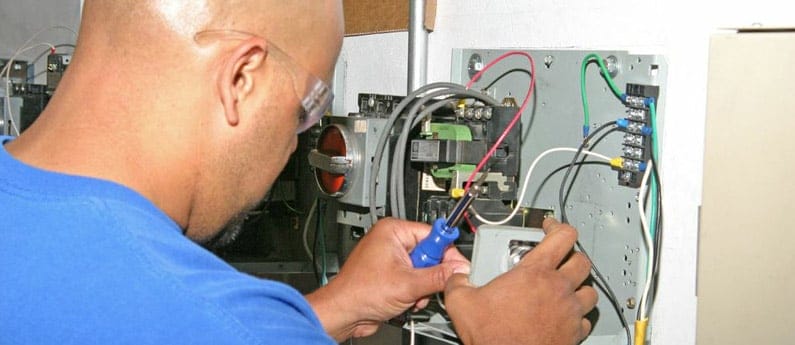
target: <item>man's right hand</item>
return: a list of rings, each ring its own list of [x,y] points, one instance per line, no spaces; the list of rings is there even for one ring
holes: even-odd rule
[[[596,291],[591,287],[582,285],[590,271],[590,262],[581,252],[570,252],[578,237],[575,228],[548,218],[543,225],[546,235],[544,240],[524,257],[514,268],[480,288],[470,285],[467,275],[455,274],[449,279],[445,292],[447,310],[461,340],[467,345],[494,344],[520,344],[549,345],[576,344],[586,337],[591,329],[591,323],[583,317],[592,310],[597,301]]]

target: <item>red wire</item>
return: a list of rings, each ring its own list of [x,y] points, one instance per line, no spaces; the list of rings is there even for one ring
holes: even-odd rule
[[[488,161],[493,155],[512,129],[521,118],[521,115],[526,108],[528,104],[535,85],[536,77],[534,60],[530,54],[522,51],[509,51],[490,62],[480,71],[471,78],[465,87],[468,89],[488,70],[493,66],[509,56],[518,55],[524,56],[529,60],[531,72],[531,79],[529,88],[526,96],[519,109],[511,121],[485,156],[483,157],[469,177],[465,186],[465,190],[468,190],[472,183],[476,174],[481,171]],[[468,222],[470,220],[466,218]]]
[[[464,213],[464,218],[470,229],[470,230],[472,233],[476,233],[477,231],[477,227],[475,226],[474,225],[468,215],[468,213]]]

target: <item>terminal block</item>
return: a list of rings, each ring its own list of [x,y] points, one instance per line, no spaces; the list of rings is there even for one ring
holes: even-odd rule
[[[378,94],[366,93],[360,93],[358,96],[359,113],[371,115],[376,114],[383,116],[387,116],[396,109],[398,105],[405,97],[399,96]]]
[[[636,189],[640,187],[643,174],[645,170],[647,161],[651,158],[652,148],[651,135],[654,127],[651,121],[651,116],[649,105],[652,101],[656,102],[659,95],[659,87],[650,85],[627,84],[624,102],[627,108],[625,117],[617,122],[618,127],[625,133],[622,145],[622,154],[620,164],[614,164],[618,171],[618,184]]]

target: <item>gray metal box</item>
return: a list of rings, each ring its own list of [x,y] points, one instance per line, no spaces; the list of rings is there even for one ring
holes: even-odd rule
[[[523,256],[543,239],[544,233],[542,229],[518,227],[481,225],[478,230],[475,237],[470,278],[470,282],[478,287],[486,284],[498,276],[510,270]]]
[[[345,117],[334,116],[330,118],[330,125],[334,125],[341,129],[346,142],[348,154],[347,156],[351,163],[351,170],[345,175],[346,181],[345,191],[337,198],[340,203],[368,208],[370,204],[368,193],[368,187],[371,182],[371,163],[375,153],[377,143],[388,119],[354,115]],[[375,203],[376,207],[384,207],[386,200],[387,159],[382,159],[381,168],[379,172]],[[389,156],[388,149],[383,155]]]

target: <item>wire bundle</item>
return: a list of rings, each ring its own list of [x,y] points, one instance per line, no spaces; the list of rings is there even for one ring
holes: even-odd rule
[[[507,57],[518,55],[526,57],[530,63],[531,75],[531,82],[526,96],[521,106],[511,121],[473,171],[466,182],[465,189],[469,188],[477,173],[483,169],[512,129],[519,121],[530,100],[535,84],[535,66],[532,56],[525,52],[517,51],[510,51],[493,60],[475,75],[471,79],[466,86],[450,83],[435,83],[424,86],[410,93],[403,99],[389,116],[384,130],[379,138],[371,169],[372,178],[368,190],[369,200],[375,200],[377,185],[377,178],[381,168],[381,161],[391,134],[401,118],[402,126],[396,142],[394,146],[388,183],[390,199],[389,204],[392,216],[402,219],[406,218],[404,177],[405,167],[405,149],[412,129],[431,116],[433,112],[445,106],[454,105],[461,99],[473,99],[488,105],[499,106],[499,102],[481,92],[470,90],[471,86],[488,70]],[[370,207],[371,220],[374,224],[377,220],[377,212],[375,204],[371,202]],[[402,115],[408,106],[411,106],[406,114]]]
[[[371,182],[367,189],[370,200],[375,200],[377,181],[385,151],[396,128],[399,132],[394,143],[388,184],[389,188],[389,206],[393,217],[406,218],[404,177],[405,165],[405,150],[411,131],[440,108],[455,105],[459,99],[471,99],[489,105],[500,105],[497,101],[481,93],[470,90],[473,84],[490,68],[509,56],[520,55],[527,57],[530,63],[531,79],[527,94],[519,109],[509,124],[469,176],[464,189],[469,188],[478,173],[484,169],[511,129],[521,120],[521,116],[528,104],[535,85],[535,70],[533,58],[525,52],[511,51],[498,57],[473,76],[466,86],[449,83],[434,83],[420,88],[409,94],[391,113],[379,139],[371,169]],[[652,309],[656,291],[662,235],[662,210],[661,183],[659,177],[657,159],[659,153],[656,123],[656,103],[652,98],[649,106],[652,134],[652,154],[643,177],[638,199],[643,238],[647,248],[647,273],[641,298],[639,302],[636,326],[636,345],[642,345],[645,340],[646,326]],[[577,148],[561,147],[548,149],[536,157],[525,174],[518,200],[508,217],[495,221],[483,218],[473,207],[469,209],[481,223],[502,225],[514,218],[520,209],[525,197],[533,171],[543,158],[553,153],[575,152],[561,182],[559,197],[561,220],[567,223],[566,204],[568,195],[572,188],[577,172],[570,183],[569,178],[576,165],[587,164],[583,155],[597,158],[599,162],[610,162],[610,157],[591,151],[593,147],[610,134],[616,131],[616,121],[605,123],[591,133],[589,106],[586,90],[586,71],[588,65],[595,62],[599,67],[601,74],[616,97],[623,102],[626,95],[619,90],[609,73],[603,59],[597,54],[587,54],[581,65],[580,81],[584,120],[583,127],[583,140]],[[625,331],[627,344],[632,344],[629,325],[614,291],[591,259],[596,284],[607,296],[616,312]],[[374,224],[378,219],[376,206],[371,201],[370,208],[371,219]],[[587,252],[578,240],[576,244],[578,250],[589,257]],[[645,200],[648,196],[651,200],[648,214]]]
[[[405,167],[405,149],[411,130],[431,115],[435,111],[460,99],[473,99],[491,105],[500,105],[496,100],[480,92],[469,90],[460,85],[452,83],[432,83],[416,90],[409,94],[401,101],[390,115],[377,144],[371,167],[371,181],[368,187],[368,195],[370,200],[376,200],[377,179],[379,175],[384,154],[393,131],[398,127],[400,131],[395,144],[392,148],[393,153],[388,183],[390,199],[389,205],[393,217],[406,219],[405,196],[405,190],[403,182]],[[369,207],[371,219],[373,224],[378,220],[376,204],[371,202]],[[403,114],[408,107],[407,113]]]
[[[642,234],[647,251],[647,269],[642,296],[638,304],[635,328],[635,345],[641,345],[645,344],[646,330],[649,316],[653,307],[658,279],[662,238],[662,188],[658,170],[659,142],[656,120],[657,115],[656,99],[650,99],[648,104],[650,119],[652,152],[642,179],[638,197],[638,205]],[[609,86],[615,96],[623,101],[626,95],[619,90],[612,79],[601,57],[597,54],[588,54],[584,59],[581,66],[581,91],[584,119],[583,132],[585,137],[581,147],[587,146],[592,135],[604,129],[604,125],[589,135],[590,123],[587,95],[585,85],[587,65],[595,61],[600,69],[601,74]],[[577,158],[576,154],[561,185],[560,196],[561,210],[564,221],[566,222],[564,188],[569,172]],[[648,196],[651,200],[648,216],[646,211],[647,205],[645,201]],[[627,344],[631,344],[629,329],[625,323],[627,331]],[[595,274],[599,272],[594,265]]]

